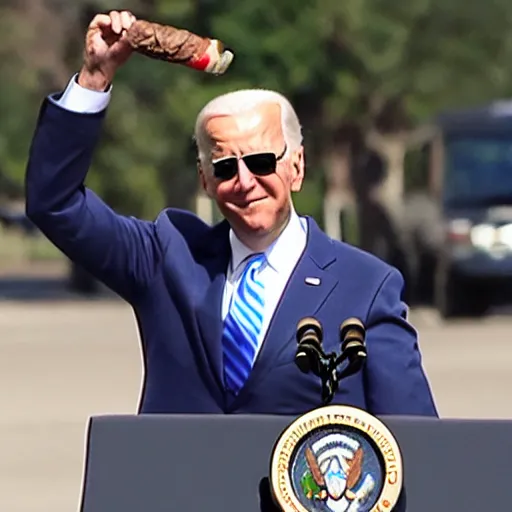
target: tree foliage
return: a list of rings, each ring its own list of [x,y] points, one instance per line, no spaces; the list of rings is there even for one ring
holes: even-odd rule
[[[485,3],[433,0],[304,0],[298,4],[295,0],[226,0],[217,3],[212,0],[125,0],[123,6],[141,17],[182,27],[223,40],[237,52],[234,64],[225,76],[213,77],[179,66],[171,66],[136,55],[118,75],[102,139],[88,183],[118,210],[152,218],[166,203],[188,208],[197,186],[192,133],[195,117],[205,102],[220,93],[242,87],[275,88],[290,97],[302,118],[306,140],[309,183],[299,201],[304,209],[319,215],[324,155],[343,142],[347,127],[362,133],[372,128],[387,134],[414,127],[443,108],[478,103],[508,94],[512,87],[510,70],[512,38],[509,28],[512,15],[512,3],[502,0]],[[42,96],[63,88],[80,65],[82,42],[86,26],[95,13],[119,7],[119,3],[106,0],[29,0],[4,3],[0,8],[0,119],[0,175],[21,186],[29,145]]]

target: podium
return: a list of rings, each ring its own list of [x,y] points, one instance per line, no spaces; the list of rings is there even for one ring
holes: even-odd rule
[[[279,435],[295,418],[286,416],[190,415],[141,415],[137,416],[103,416],[90,418],[88,428],[86,458],[80,512],[273,512],[277,510],[271,499],[268,479],[272,450]],[[490,421],[422,418],[416,417],[378,417],[395,435],[402,453],[404,474],[403,491],[394,512],[419,512],[448,511],[478,512],[510,509],[512,498],[512,421]]]

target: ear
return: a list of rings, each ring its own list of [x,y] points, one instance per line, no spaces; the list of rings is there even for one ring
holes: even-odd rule
[[[207,172],[203,168],[199,158],[197,158],[196,165],[197,163],[197,168],[201,185],[203,189],[208,196],[208,197],[213,198],[213,194],[211,192],[210,181],[208,178]]]
[[[291,192],[300,192],[304,178],[305,172],[304,149],[302,145],[298,150],[294,151],[291,157],[291,173],[292,171],[291,180]]]

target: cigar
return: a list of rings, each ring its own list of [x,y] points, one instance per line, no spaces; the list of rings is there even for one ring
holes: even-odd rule
[[[224,43],[218,40],[200,36],[187,30],[143,20],[136,20],[127,31],[126,36],[129,43],[136,52],[157,60],[181,64],[191,68],[216,75],[220,75],[226,72],[234,57],[234,53],[225,47]]]

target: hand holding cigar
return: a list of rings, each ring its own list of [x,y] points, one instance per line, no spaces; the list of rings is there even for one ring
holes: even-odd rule
[[[103,91],[107,89],[112,82],[117,71],[129,58],[134,52],[162,61],[181,64],[191,68],[215,75],[220,75],[226,72],[234,57],[233,52],[225,48],[223,43],[218,40],[200,36],[189,31],[144,20],[137,20],[133,14],[127,11],[113,11],[108,14],[97,14],[91,22],[86,33],[84,52],[84,63],[78,77],[79,84],[89,89]]]

